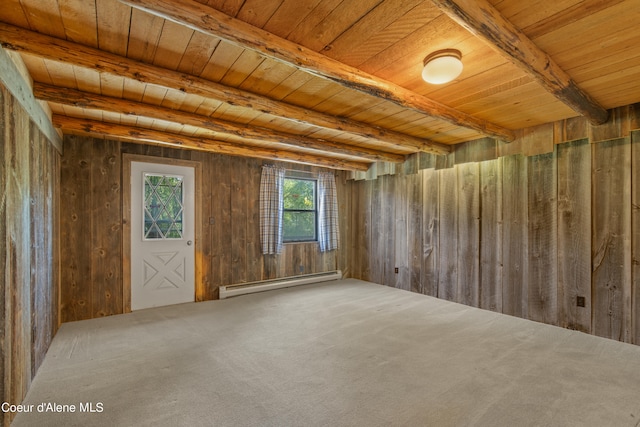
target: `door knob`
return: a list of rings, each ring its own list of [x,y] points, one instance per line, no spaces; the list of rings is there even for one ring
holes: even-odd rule
[[[188,240],[187,243],[188,246],[191,246],[192,245],[192,241],[190,240]]]

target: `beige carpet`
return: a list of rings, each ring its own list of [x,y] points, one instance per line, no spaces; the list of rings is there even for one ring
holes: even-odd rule
[[[172,306],[62,325],[24,403],[34,405],[34,412],[17,416],[13,426],[636,426],[640,425],[640,347],[472,308],[400,290],[350,279],[232,298],[228,300]],[[40,403],[76,405],[75,412],[57,413],[36,411]],[[90,404],[100,412],[79,412]]]

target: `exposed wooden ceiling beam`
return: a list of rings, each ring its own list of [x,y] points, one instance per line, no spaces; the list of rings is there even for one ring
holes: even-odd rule
[[[249,108],[297,122],[355,134],[381,143],[397,149],[422,151],[438,154],[448,154],[451,150],[450,146],[400,133],[341,117],[337,117],[273,100],[266,97],[216,83],[191,75],[148,64],[86,46],[38,33],[0,22],[0,44],[7,49],[27,53],[48,59],[91,69],[110,74],[218,100],[237,106]]]
[[[597,125],[605,123],[608,119],[608,111],[580,89],[567,73],[548,55],[543,51],[521,31],[505,18],[487,0],[432,0],[440,9],[455,21],[467,29],[473,34],[483,39],[498,51],[504,54],[523,70],[534,77],[539,83],[557,98],[588,119],[592,124]]]
[[[142,116],[207,129],[217,133],[237,136],[254,140],[290,145],[293,149],[299,147],[327,152],[374,161],[384,161],[400,163],[406,159],[404,155],[385,152],[332,141],[324,140],[275,131],[267,128],[243,125],[210,117],[150,104],[94,94],[73,89],[53,86],[38,82],[34,82],[33,91],[36,98],[43,101],[83,108],[113,112],[127,115]]]
[[[285,63],[298,69],[329,80],[348,88],[392,102],[399,106],[441,119],[456,125],[472,129],[489,136],[508,141],[512,141],[516,137],[512,131],[431,100],[395,84],[384,80],[294,43],[220,12],[209,6],[190,0],[119,0],[123,3],[188,27],[200,32],[224,39],[241,47],[253,50],[267,57]]]
[[[231,143],[210,138],[188,136],[134,126],[77,118],[54,114],[52,118],[53,124],[67,134],[86,135],[102,135],[108,138],[117,139],[139,144],[167,146],[177,148],[219,153],[228,155],[261,158],[272,160],[285,161],[320,166],[334,169],[364,171],[368,170],[370,164],[303,153],[254,146]]]
[[[56,129],[51,125],[48,115],[43,109],[41,105],[37,103],[25,78],[21,73],[7,51],[0,47],[0,82],[13,96],[22,107],[28,112],[31,119],[59,153],[63,153],[63,140]]]

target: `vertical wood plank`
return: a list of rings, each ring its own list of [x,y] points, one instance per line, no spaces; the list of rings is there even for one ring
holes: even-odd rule
[[[591,191],[591,149],[588,140],[579,140],[557,146],[558,194],[558,277],[559,325],[566,328],[574,329],[589,333],[591,329]],[[577,307],[577,297],[584,298],[584,307]]]
[[[478,163],[465,163],[455,167],[457,174],[458,223],[457,278],[457,290],[456,301],[474,307],[478,307],[479,303],[478,299],[479,281],[480,228],[479,173]]]
[[[502,237],[503,257],[503,268],[502,291],[503,313],[524,318],[527,318],[528,278],[528,182],[527,158],[521,155],[502,157],[503,173],[502,185],[503,227]]]
[[[529,231],[528,315],[531,320],[557,325],[558,302],[557,297],[557,182],[555,151],[547,154],[542,154],[528,158],[528,167],[529,183],[528,187]]]
[[[6,228],[6,270],[4,278],[9,287],[5,291],[5,342],[8,347],[5,356],[5,397],[7,402],[21,402],[31,382],[31,343],[32,339],[31,320],[31,260],[30,205],[31,201],[30,174],[30,129],[28,117],[15,99],[9,97],[5,120],[5,161],[9,169],[6,179],[6,201],[8,222]],[[10,412],[4,419],[10,424],[16,414]]]
[[[48,347],[49,329],[47,325],[51,323],[50,300],[50,288],[48,280],[48,274],[50,254],[46,252],[48,245],[47,240],[52,230],[46,215],[47,196],[45,188],[48,181],[48,144],[41,135],[36,126],[32,123],[30,128],[31,142],[29,149],[30,159],[30,178],[28,183],[31,192],[29,216],[30,220],[31,254],[30,302],[31,310],[30,328],[32,332],[30,353],[31,357],[31,376],[33,377],[42,360]]]
[[[241,283],[247,281],[247,260],[246,255],[247,233],[247,221],[248,217],[247,208],[247,177],[246,172],[248,165],[248,159],[237,157],[232,159],[233,167],[230,172],[231,182],[231,237],[230,235],[232,256],[231,255],[232,275],[232,283]]]
[[[631,244],[632,258],[632,304],[631,311],[633,332],[631,342],[640,346],[640,131],[635,131],[631,133],[632,151],[631,166],[632,182],[631,186],[632,190],[632,198],[631,202],[632,210],[632,240]]]
[[[191,159],[198,162],[202,165],[201,170],[201,178],[200,207],[201,217],[197,220],[201,227],[201,231],[197,241],[196,250],[196,264],[199,265],[200,277],[196,281],[196,301],[202,301],[214,299],[212,289],[213,287],[211,275],[212,269],[212,234],[213,224],[210,224],[210,218],[215,222],[215,218],[211,210],[212,206],[212,186],[214,182],[212,178],[213,170],[206,162],[212,157],[203,152],[194,152]]]
[[[90,167],[91,145],[79,137],[66,137],[64,143],[64,155],[61,166],[61,204],[64,208],[61,214],[61,247],[65,248],[61,255],[62,270],[61,275],[62,284],[61,309],[62,322],[88,319],[91,315],[91,291],[90,287],[91,269],[90,251],[86,243],[91,234],[90,181]]]
[[[407,176],[407,186],[409,203],[408,210],[407,233],[406,239],[409,251],[409,276],[410,284],[409,289],[414,292],[423,293],[421,275],[423,256],[423,234],[422,227],[423,223],[422,178],[421,173],[417,173]]]
[[[384,279],[385,263],[380,261],[384,259],[384,252],[386,244],[386,233],[382,232],[382,224],[384,224],[385,218],[384,202],[382,182],[383,182],[383,176],[367,184],[371,189],[370,197],[371,197],[369,204],[370,208],[371,227],[374,227],[370,237],[369,256],[374,260],[379,261],[370,263],[369,280],[375,283],[384,284]]]
[[[480,216],[481,220],[480,239],[480,270],[479,295],[479,307],[494,311],[502,312],[502,267],[503,263],[502,252],[502,162],[498,160],[491,160],[480,163],[480,174],[481,190],[480,197],[481,203]]]
[[[362,279],[361,268],[361,263],[359,250],[360,234],[363,221],[362,218],[362,210],[359,202],[360,198],[359,196],[362,186],[356,181],[351,180],[348,189],[348,197],[351,201],[351,216],[348,245],[348,262],[350,273],[349,277]]]
[[[6,383],[10,373],[5,371],[5,363],[7,360],[7,352],[9,340],[7,336],[7,323],[6,296],[8,289],[6,278],[8,253],[7,255],[7,205],[8,189],[7,185],[9,168],[5,160],[9,158],[9,147],[7,135],[8,122],[6,116],[8,94],[3,85],[0,85],[0,153],[3,157],[0,160],[0,239],[3,243],[0,246],[0,356],[0,377],[3,379],[0,382],[0,398],[3,402],[7,400],[7,394],[8,388]],[[0,414],[0,423],[3,425],[8,425],[8,414]]]
[[[216,164],[212,166],[220,169],[213,199],[217,205],[218,215],[216,219],[216,225],[215,229],[218,234],[218,241],[216,254],[217,262],[214,262],[214,268],[217,267],[219,280],[218,281],[218,286],[232,284],[233,280],[231,264],[232,264],[232,244],[229,230],[232,230],[232,220],[231,205],[232,201],[230,176],[232,172],[231,158],[227,156],[216,156]],[[214,294],[218,295],[219,291],[217,288]],[[215,277],[216,273],[211,274]]]
[[[592,330],[595,335],[626,342],[631,342],[631,171],[631,145],[628,138],[607,141],[592,145],[593,183],[592,266],[592,305],[593,309]]]
[[[371,207],[372,181],[364,181],[360,183],[358,195],[358,210],[360,213],[361,223],[356,231],[357,238],[353,240],[356,247],[355,253],[359,254],[359,263],[360,277],[364,280],[370,280],[370,257],[369,250],[371,243],[373,232],[373,220]],[[384,259],[380,258],[377,262],[382,263]]]
[[[264,277],[263,268],[263,263],[261,259],[261,249],[259,227],[259,193],[261,170],[262,162],[257,160],[250,160],[247,165],[248,169],[245,173],[246,179],[246,189],[247,229],[246,240],[247,276],[247,281],[255,281],[260,280]]]
[[[350,181],[346,181],[346,171],[336,173],[336,188],[338,200],[338,209],[340,245],[336,255],[336,269],[340,270],[344,277],[351,277],[349,252],[352,221],[354,217],[352,210],[352,197],[349,196],[350,190],[353,183]]]
[[[91,318],[123,313],[121,267],[122,263],[121,198],[120,184],[121,176],[121,166],[120,143],[115,141],[89,140],[91,150],[89,199],[90,197],[91,235],[91,286],[92,290],[91,303]]]
[[[411,290],[411,281],[409,267],[409,241],[408,222],[409,192],[407,186],[407,175],[401,174],[394,177],[389,177],[388,182],[395,184],[389,195],[389,205],[393,211],[394,220],[390,227],[394,227],[395,234],[393,238],[393,257],[388,264],[395,276],[389,284],[397,288],[407,290]],[[410,238],[415,239],[415,235]]]
[[[599,125],[588,125],[588,134],[591,143],[596,143],[608,140],[612,140],[629,137],[629,124],[628,107],[625,106],[616,108],[610,110],[610,116],[606,123]]]
[[[422,195],[423,210],[423,223],[422,228],[423,234],[421,287],[424,294],[435,297],[438,297],[439,257],[439,236],[440,232],[439,228],[439,172],[432,168],[430,169],[425,169],[421,171],[423,196]]]
[[[438,254],[439,258],[438,263],[439,267],[438,280],[438,298],[453,301],[457,298],[458,268],[458,264],[457,260],[458,254],[458,212],[457,189],[457,171],[453,168],[439,170],[439,190],[438,194],[439,200],[439,222],[440,226],[439,230],[438,243],[439,247]]]
[[[396,263],[396,250],[395,241],[396,235],[395,200],[396,182],[394,175],[388,175],[381,178],[383,187],[383,198],[384,220],[382,224],[383,228],[386,232],[380,233],[385,236],[384,243],[384,258],[383,256],[384,267],[383,276],[384,274],[383,284],[387,286],[395,286],[397,273],[395,273]],[[370,264],[376,261],[370,258]],[[372,216],[372,224],[375,220]]]

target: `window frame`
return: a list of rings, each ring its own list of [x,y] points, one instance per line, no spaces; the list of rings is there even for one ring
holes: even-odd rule
[[[285,199],[286,197],[284,194],[282,199],[283,217],[288,212],[313,212],[314,216],[314,235],[313,239],[288,239],[285,234],[285,227],[283,222],[282,233],[283,244],[312,243],[317,243],[318,241],[319,214],[318,207],[318,178],[315,176],[306,175],[301,173],[290,173],[288,170],[285,175],[284,180],[309,181],[313,182],[313,201],[314,209],[286,209]]]

